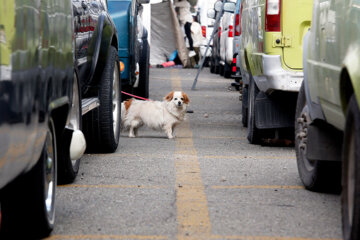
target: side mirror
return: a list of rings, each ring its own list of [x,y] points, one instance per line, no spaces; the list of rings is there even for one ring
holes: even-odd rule
[[[215,19],[216,13],[214,9],[208,9],[207,13],[207,17],[211,19]]]
[[[138,2],[138,3],[142,4],[146,4],[150,3],[150,0],[137,0]]]
[[[225,12],[234,13],[236,8],[236,4],[233,2],[227,2],[225,3],[224,4],[224,8],[223,8]]]
[[[214,4],[214,8],[216,12],[220,12],[222,9],[222,5],[224,4],[220,1],[218,1]]]

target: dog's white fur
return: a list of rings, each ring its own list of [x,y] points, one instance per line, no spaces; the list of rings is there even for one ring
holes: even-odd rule
[[[121,111],[122,127],[129,130],[129,137],[136,137],[138,128],[144,125],[156,130],[164,130],[168,138],[170,139],[175,137],[174,132],[174,127],[184,120],[189,100],[188,96],[183,91],[172,91],[165,97],[163,101],[145,101],[130,99],[121,103]]]

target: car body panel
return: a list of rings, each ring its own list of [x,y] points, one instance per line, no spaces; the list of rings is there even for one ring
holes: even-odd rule
[[[311,12],[312,4],[308,1],[296,0],[296,2],[288,0],[281,0],[281,20],[282,32],[269,32],[265,31],[265,0],[243,0],[243,9],[241,21],[242,33],[242,40],[240,48],[241,66],[245,76],[251,74],[260,90],[266,92],[271,92],[275,90],[288,91],[295,92],[299,90],[302,80],[302,65],[301,61],[302,51],[302,37],[311,19]],[[294,19],[291,13],[294,9],[289,9],[302,2],[301,8],[296,9],[297,13]],[[292,42],[287,40],[287,34],[296,39]],[[275,57],[280,60],[280,65],[278,60],[273,64],[270,60]],[[290,66],[285,64],[284,53],[288,62]],[[291,12],[286,14],[287,10]]]
[[[345,115],[349,96],[346,96],[346,90],[343,86],[350,83],[359,104],[360,94],[360,63],[359,59],[360,53],[360,29],[358,24],[360,17],[360,12],[358,7],[353,1],[347,0],[344,1],[314,0],[313,25],[310,32],[309,43],[306,50],[307,52],[306,65],[306,76],[309,87],[311,101],[321,105],[321,109],[325,117],[326,121],[340,130],[344,130],[345,124]],[[344,71],[348,74],[349,78],[342,78]]]
[[[70,0],[40,1],[23,1],[7,0],[0,5],[0,64],[0,189],[20,175],[30,170],[38,161],[44,144],[49,116],[53,110],[66,105],[70,106],[70,96],[74,70],[72,8]]]
[[[142,23],[142,11],[140,10],[142,6],[139,1],[135,0],[108,0],[108,7],[110,15],[113,20],[118,30],[119,36],[118,42],[119,46],[119,56],[120,60],[124,63],[125,69],[121,73],[122,85],[127,85],[134,86],[138,78],[137,71],[137,65],[139,64],[141,51],[142,50],[143,42],[147,40],[147,30]]]
[[[117,38],[117,32],[114,24],[108,13],[103,1],[97,0],[72,0],[75,31],[76,65],[80,81],[82,93],[85,96],[93,94],[89,90],[94,87],[96,88],[100,80],[101,73],[106,60],[108,50],[112,43],[113,38]]]
[[[291,1],[282,1],[282,9],[286,9],[282,13],[281,17],[286,20],[282,22],[282,39],[287,46],[283,48],[284,63],[288,68],[296,70],[302,70],[302,52],[303,38],[306,33],[310,27],[311,21],[311,16],[312,12],[310,11],[313,1],[314,0],[293,0]],[[310,6],[306,9],[304,9],[304,6]]]
[[[234,15],[233,13],[225,12],[221,20],[221,26],[222,30],[220,40],[220,55],[221,61],[229,65],[231,65],[233,60],[233,37],[229,37],[230,25],[233,26],[234,19]]]

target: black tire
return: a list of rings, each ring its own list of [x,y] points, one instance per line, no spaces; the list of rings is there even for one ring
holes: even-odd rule
[[[85,115],[83,120],[84,132],[87,143],[87,152],[94,152],[111,153],[116,151],[119,141],[120,134],[121,110],[121,92],[120,75],[118,55],[115,47],[109,47],[108,54],[105,66],[101,77],[99,93],[98,94],[100,102],[100,106]]]
[[[242,123],[243,127],[247,127],[248,125],[248,86],[244,86],[242,92]]]
[[[224,66],[220,64],[219,68],[219,72],[220,76],[224,76]]]
[[[322,192],[336,192],[339,188],[341,168],[340,163],[341,162],[318,160],[311,160],[307,159],[306,151],[307,143],[307,138],[306,134],[308,126],[311,121],[307,104],[304,87],[304,83],[303,82],[298,95],[296,108],[295,123],[295,147],[298,170],[300,178],[304,185],[306,189],[313,191]]]
[[[248,109],[248,118],[247,122],[248,126],[247,130],[247,138],[250,144],[256,144],[260,143],[261,137],[261,132],[260,130],[256,128],[255,121],[255,103],[256,95],[258,94],[259,90],[254,81],[251,77],[250,80],[249,86]]]
[[[210,73],[214,73],[213,74],[215,73],[215,66],[213,62],[214,61],[211,61],[210,68]]]
[[[72,183],[75,179],[78,173],[80,165],[80,158],[75,160],[71,160],[70,155],[70,143],[72,138],[72,134],[74,130],[82,130],[82,119],[81,96],[81,91],[79,87],[79,81],[76,73],[74,73],[74,77],[72,91],[72,103],[68,119],[66,128],[63,134],[62,140],[62,144],[59,144],[58,151],[59,154],[58,159],[58,184],[65,184]]]
[[[147,40],[145,40],[143,46],[143,47],[140,58],[139,65],[139,84],[137,88],[134,88],[134,94],[145,98],[149,98],[149,63],[150,51],[150,47],[148,44]]]
[[[56,152],[56,139],[55,128],[52,120],[50,119],[42,153],[36,165],[27,173],[19,177],[3,189],[1,200],[2,222],[0,237],[2,239],[40,239],[48,236],[54,227],[55,215],[55,195],[57,175],[56,170],[57,159]]]
[[[226,63],[225,62],[224,71],[224,78],[231,78],[232,72],[231,66],[230,66]]]
[[[360,114],[359,107],[356,100],[355,95],[353,95],[350,100],[346,120],[342,157],[342,194],[341,198],[342,208],[342,224],[344,240],[356,240],[360,238],[360,165]]]

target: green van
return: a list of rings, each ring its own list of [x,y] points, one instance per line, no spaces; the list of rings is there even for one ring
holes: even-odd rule
[[[269,134],[273,137],[277,136],[286,130],[294,128],[294,119],[297,94],[299,90],[303,79],[302,50],[302,40],[310,26],[313,0],[243,0],[241,8],[241,30],[242,42],[240,46],[240,56],[242,61],[241,71],[243,78],[243,105],[242,109],[243,125],[248,127],[248,139],[250,143],[257,143]]]
[[[360,0],[344,0],[340,1],[326,0],[314,0],[312,24],[311,29],[306,35],[304,41],[304,81],[299,93],[296,110],[296,119],[295,130],[296,138],[295,145],[299,175],[305,187],[313,191],[326,191],[339,189],[342,182],[342,218],[344,239],[360,239],[360,113],[359,109],[360,87]]]

